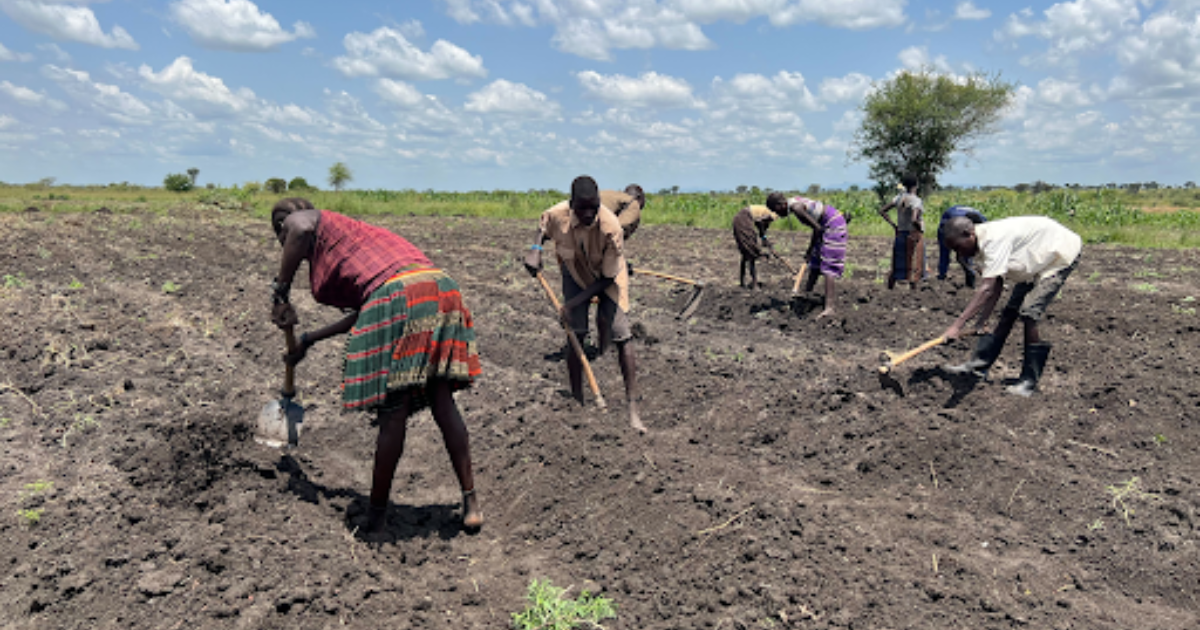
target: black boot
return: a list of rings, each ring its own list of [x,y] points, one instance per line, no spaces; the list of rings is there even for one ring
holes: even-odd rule
[[[1037,386],[1044,369],[1052,345],[1045,342],[1038,343],[1025,345],[1024,352],[1023,368],[1018,382],[1006,388],[1009,393],[1025,397],[1029,397],[1037,390]]]
[[[986,334],[981,336],[977,342],[975,350],[971,358],[966,363],[955,365],[943,365],[942,370],[947,373],[957,375],[971,375],[981,379],[986,379],[988,371],[998,357],[1002,349],[1005,339],[999,339],[993,334]]]

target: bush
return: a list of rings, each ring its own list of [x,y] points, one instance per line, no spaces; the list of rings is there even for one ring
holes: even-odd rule
[[[270,178],[264,182],[264,188],[270,192],[276,194],[280,194],[285,193],[288,187],[286,181],[280,178]]]
[[[163,185],[166,190],[176,192],[186,192],[191,190],[193,186],[191,178],[185,174],[176,173],[167,175],[164,179]]]
[[[294,177],[288,184],[288,190],[293,191],[306,191],[312,188],[303,177]]]
[[[262,190],[262,184],[256,181],[245,182],[242,187],[242,191],[247,194],[250,195],[256,194]]]

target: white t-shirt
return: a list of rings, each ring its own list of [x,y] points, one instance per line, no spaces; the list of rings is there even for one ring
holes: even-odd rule
[[[1081,253],[1082,241],[1077,234],[1050,218],[1038,216],[1008,218],[976,225],[975,229],[979,250],[977,257],[984,278],[1002,277],[1013,282],[1029,282],[1046,277],[1069,266]]]

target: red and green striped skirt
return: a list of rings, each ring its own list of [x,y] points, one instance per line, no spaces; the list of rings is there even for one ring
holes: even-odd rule
[[[409,412],[414,413],[427,406],[426,386],[434,379],[445,379],[455,391],[468,387],[482,373],[471,316],[463,302],[458,284],[440,269],[408,267],[399,272],[373,293],[360,311],[356,324],[349,334],[344,364],[343,402],[346,409],[375,409],[390,406],[405,392],[412,394]]]

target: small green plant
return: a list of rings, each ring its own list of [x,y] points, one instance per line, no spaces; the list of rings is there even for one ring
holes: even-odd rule
[[[1088,278],[1089,282],[1095,283],[1100,281],[1101,277],[1101,273],[1098,271],[1094,271]]]
[[[179,291],[181,287],[175,283],[171,281],[167,281],[162,285],[161,289],[164,294],[171,294],[175,293]]]
[[[23,522],[27,527],[31,527],[35,526],[39,523],[44,511],[42,508],[35,508],[33,509],[20,509],[16,512],[17,516],[21,518]]]
[[[60,440],[62,447],[66,449],[69,445],[68,439],[74,435],[87,433],[101,426],[100,422],[90,415],[85,415],[77,414],[72,424],[63,434]]]
[[[1134,276],[1141,278],[1145,277],[1152,278],[1159,278],[1162,276],[1158,272],[1151,270],[1142,270],[1135,272]]]
[[[3,277],[4,288],[9,289],[20,289],[25,287],[28,283],[22,272],[18,272],[16,275],[6,274]]]
[[[1134,285],[1134,289],[1138,291],[1150,293],[1154,293],[1158,291],[1158,288],[1154,285],[1150,283],[1141,283]]]
[[[1104,524],[1102,519],[1097,519],[1086,527],[1090,531],[1098,531],[1104,529]]]
[[[1159,445],[1163,445],[1168,442],[1168,438],[1163,434],[1159,433],[1154,435],[1154,442]]]
[[[534,579],[529,586],[526,597],[527,607],[523,612],[513,614],[514,626],[519,630],[571,630],[579,628],[602,628],[599,622],[616,616],[616,607],[611,600],[595,596],[584,590],[576,600],[563,598],[569,588],[557,588],[548,580],[540,580]]]
[[[84,283],[73,277],[70,283],[69,282],[68,288],[74,290],[78,290],[84,288]]]
[[[22,499],[33,496],[40,493],[49,491],[53,489],[53,482],[40,480],[35,482],[26,484],[20,495]]]
[[[5,417],[0,417],[0,429],[5,429],[9,427],[12,423],[12,419]]]
[[[1133,500],[1160,500],[1156,494],[1144,492],[1141,487],[1139,477],[1133,477],[1128,481],[1108,486],[1107,491],[1113,496],[1112,503],[1114,508],[1119,509],[1127,524],[1129,524],[1135,510],[1130,504]]]
[[[50,251],[40,245],[35,248],[35,252],[40,258],[44,259],[48,259],[53,255]]]

